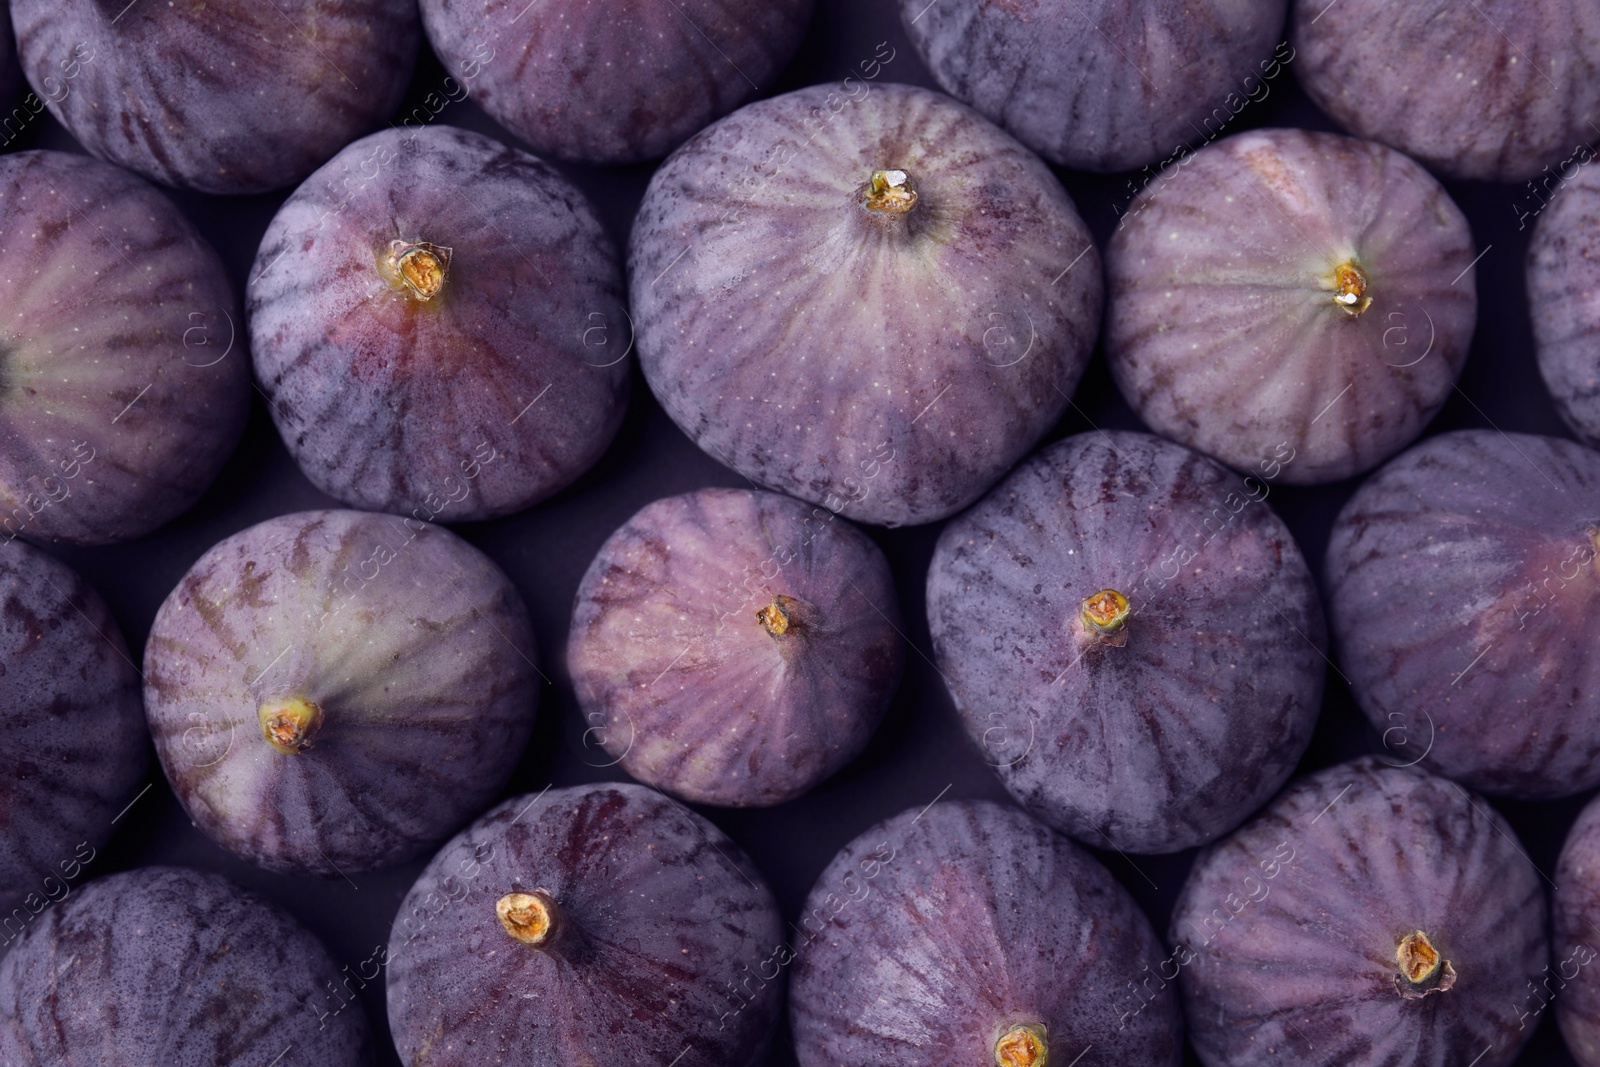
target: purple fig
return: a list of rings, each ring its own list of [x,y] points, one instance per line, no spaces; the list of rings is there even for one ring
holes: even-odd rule
[[[1268,482],[1238,476],[1199,454],[1146,434],[1081,433],[1031,457],[979,504],[944,528],[930,565],[927,586],[929,622],[937,660],[963,722],[1011,794],[1035,817],[1092,845],[1142,853],[1172,852],[1209,842],[1253,814],[1287,780],[1311,738],[1322,696],[1326,637],[1316,584],[1288,529],[1264,502]]]
[[[145,651],[145,702],[159,757],[172,788],[193,821],[224,848],[273,870],[331,876],[401,863],[431,849],[486,805],[506,782],[530,736],[539,680],[527,611],[509,580],[489,558],[442,527],[357,511],[319,511],[273,518],[226,539],[198,560],[158,611]]]
[[[57,151],[29,151],[0,157],[0,262],[6,263],[7,311],[0,335],[0,522],[7,536],[96,545],[134,538],[161,526],[194,504],[217,475],[243,430],[249,402],[249,375],[241,340],[235,338],[236,305],[221,261],[172,203],[148,184],[116,167]]]
[[[1280,475],[1288,483],[1314,484],[1338,480],[1373,467],[1414,439],[1446,400],[1466,358],[1476,317],[1472,238],[1466,220],[1437,181],[1403,155],[1378,145],[1330,134],[1278,129],[1244,133],[1209,145],[1178,166],[1170,167],[1133,202],[1108,251],[1110,298],[1107,350],[1116,384],[1151,429],[1241,469],[1253,468],[1285,447],[1297,457]]]
[[[1579,1067],[1600,1066],[1600,975],[1592,964],[1600,953],[1600,800],[1590,800],[1570,829],[1557,866],[1552,904],[1553,958],[1543,974],[1519,993],[1520,1021],[1531,1029],[1550,1002],[1554,1001],[1556,1018],[1567,1047]]]
[[[794,960],[790,1015],[799,1067],[1060,1067],[1077,1063],[1177,1067],[1182,1046],[1179,1004],[1170,987],[1141,996],[1136,985],[1162,958],[1160,943],[1135,901],[1090,854],[1018,811],[989,802],[945,802],[890,818],[857,837],[838,854],[813,887],[792,944],[778,958]]]
[[[1566,440],[1468,429],[1431,438],[1385,466],[1350,499],[1332,528],[1326,561],[1330,616],[1340,664],[1356,699],[1399,763],[1426,760],[1433,769],[1485,792],[1527,799],[1560,797],[1600,785],[1600,626],[1600,454]]]
[[[607,540],[588,569],[578,590],[568,649],[569,670],[586,720],[607,752],[633,777],[694,802],[728,805],[771,805],[800,796],[860,753],[884,714],[904,664],[898,609],[888,562],[869,538],[831,513],[773,493],[707,488],[648,504]]]
[[[247,293],[255,367],[279,431],[307,477],[326,493],[351,506],[405,513],[423,521],[483,519],[522,510],[571,482],[599,458],[621,423],[630,384],[623,336],[625,314],[616,254],[582,193],[547,164],[477,133],[439,125],[412,132],[391,129],[352,144],[310,178],[285,203],[263,238]]]
[[[1600,445],[1600,168],[1588,167],[1578,171],[1540,217],[1529,245],[1527,268],[1528,295],[1539,369],[1564,422],[1590,445]]]
[[[417,1067],[515,1067],[526,1064],[672,1065],[676,1067],[749,1067],[759,1059],[779,1015],[781,986],[767,982],[737,1001],[725,990],[778,943],[783,934],[776,905],[755,867],[713,824],[654,791],[635,784],[594,784],[510,799],[464,830],[432,860],[403,902],[390,940],[387,997],[391,1031],[402,1060]]]
[[[1172,956],[1161,965],[1161,978],[1180,981],[1192,1043],[1206,1067],[1263,1067],[1290,1062],[1312,1065],[1406,1064],[1412,1067],[1506,1067],[1534,1030],[1518,1017],[1528,986],[1547,964],[1546,905],[1539,875],[1502,817],[1456,784],[1416,768],[1393,767],[1367,756],[1299,780],[1245,827],[1200,854],[1180,895],[1171,921]]]
[[[656,170],[630,239],[629,272],[642,369],[668,414],[702,449],[756,482],[860,520],[892,525],[932,522],[969,505],[1045,434],[1066,407],[1097,333],[1101,288],[1098,254],[1069,198],[1043,162],[971,110],[927,89],[864,83],[854,99],[817,86],[750,105],[693,138]]]
[[[290,916],[218,875],[171,867],[147,867],[95,880],[43,914],[0,965],[0,1062],[12,1067],[103,1064],[140,1067],[361,1067],[371,1062],[373,1049],[365,1017],[358,1011],[333,1015],[319,1006],[340,975],[321,943]]]

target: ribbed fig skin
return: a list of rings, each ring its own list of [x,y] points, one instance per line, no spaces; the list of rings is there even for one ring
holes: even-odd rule
[[[1297,78],[1316,104],[1350,132],[1393,146],[1451,177],[1495,181],[1518,181],[1536,176],[1547,165],[1554,169],[1577,148],[1597,139],[1593,124],[1600,123],[1600,9],[1589,0],[1415,0],[1406,4],[1386,0],[1294,0],[1293,29]]]
[[[1310,1065],[1405,1064],[1415,1067],[1501,1067],[1512,1062],[1535,1027],[1519,1025],[1520,1006],[1547,962],[1546,905],[1540,877],[1501,815],[1454,783],[1416,768],[1398,768],[1368,756],[1297,781],[1254,821],[1199,855],[1174,910],[1169,936],[1175,947],[1161,977],[1179,976],[1191,1041],[1206,1067],[1249,1067],[1293,1061]],[[1454,973],[1453,985],[1423,993],[1401,977],[1398,952],[1402,940],[1420,930]]]
[[[729,989],[784,937],[776,906],[762,878],[741,851],[711,823],[643,785],[601,783],[512,798],[467,828],[435,857],[402,904],[390,942],[387,994],[390,1025],[401,1059],[412,1067],[518,1067],[525,1064],[604,1064],[608,1067],[751,1067],[765,1050],[781,1006],[781,983],[768,983],[738,1010],[731,1010]],[[519,943],[500,923],[495,906],[503,895],[541,889],[555,898],[566,930],[578,933],[554,948]]]
[[[1325,133],[1274,129],[1248,132],[1214,142],[1167,171],[1136,198],[1108,247],[1109,315],[1106,344],[1113,375],[1124,396],[1151,429],[1241,469],[1251,469],[1285,443],[1297,452],[1280,477],[1287,483],[1320,485],[1371,468],[1413,440],[1446,400],[1466,359],[1476,316],[1472,237],[1466,220],[1440,184],[1410,159],[1379,145]],[[1370,305],[1358,316],[1335,304],[1336,267],[1354,261],[1367,276]]]
[[[1091,845],[1145,853],[1170,852],[1204,843],[1237,826],[1285,783],[1311,738],[1322,694],[1326,632],[1314,580],[1287,527],[1264,502],[1268,482],[1241,478],[1196,452],[1142,433],[1096,432],[1073,436],[1036,454],[942,533],[928,572],[927,603],[935,656],[965,726],[1010,793],[1033,815]],[[1126,596],[1131,612],[1112,641],[1085,625],[1082,602],[1105,588]]]
[[[1478,790],[1529,800],[1574,794],[1600,783],[1600,659],[1593,654],[1600,631],[1600,454],[1566,440],[1471,429],[1433,437],[1396,459],[1367,482],[1347,504],[1332,529],[1325,563],[1330,615],[1340,665],[1357,700],[1397,762],[1425,760],[1431,767]]]
[[[350,145],[298,188],[267,228],[253,270],[247,298],[255,369],[279,432],[310,481],[345,504],[441,521],[484,519],[522,510],[570,483],[598,459],[622,422],[629,386],[625,305],[616,253],[581,191],[545,163],[477,133],[446,126],[384,131]],[[452,250],[443,289],[422,302],[379,268],[395,241],[425,242]]]
[[[1162,959],[1161,944],[1134,900],[1091,855],[1015,809],[988,802],[947,801],[892,817],[862,834],[840,852],[813,887],[795,935],[790,1017],[799,1067],[994,1067],[996,1039],[1013,1025],[1044,1025],[1049,1064],[1121,1065],[1176,1066],[1182,1057],[1181,1019],[1176,992],[1166,987],[1140,995],[1137,986]]]
[[[1102,291],[1098,253],[1066,193],[1042,161],[973,111],[924,88],[864,83],[854,101],[822,85],[751,104],[694,137],[655,171],[630,237],[629,278],[642,369],[668,414],[704,451],[758,483],[864,521],[893,525],[933,522],[971,503],[1040,439],[1064,410],[1096,337]],[[862,189],[877,170],[908,172],[919,199],[909,213],[891,220],[862,206]]]
[[[1006,0],[899,0],[907,33],[942,88],[987,116],[1051,162],[1076,169],[1106,172],[1136,168],[1163,158],[1226,124],[1283,66],[1271,57],[1285,20],[1286,0]]]
[[[243,0],[11,0],[24,74],[55,116],[90,153],[166,184],[218,194],[258,193],[292,184],[394,111],[410,81],[421,33],[415,5],[407,0],[346,0],[334,5],[311,0],[274,0],[264,5]]]
[[[145,654],[145,705],[158,754],[176,795],[196,824],[223,847],[272,870],[331,876],[401,863],[431,849],[484,807],[505,783],[529,738],[540,684],[528,612],[508,579],[489,558],[445,529],[394,516],[322,510],[274,518],[230,537],[201,557],[164,602],[152,627]],[[324,718],[305,749],[284,753],[267,742],[258,709],[267,701],[292,698],[317,704]]]
[[[148,766],[148,746],[137,675],[118,627],[98,594],[70,568],[22,543],[0,545],[0,733],[6,740],[0,751],[0,945],[8,944],[33,917],[67,892],[66,885],[111,837],[113,820],[132,798]]]
[[[753,5],[721,0],[536,0],[426,0],[421,6],[424,25],[436,53],[485,111],[540,153],[587,163],[628,163],[660,158],[687,138],[765,89],[797,51],[811,18],[814,0],[771,0]]]
[[[1600,168],[1585,166],[1567,181],[1540,216],[1529,246],[1527,266],[1528,297],[1540,372],[1564,422],[1590,445],[1600,445]]]
[[[776,494],[732,489],[709,489],[654,501],[636,514],[603,545],[579,586],[568,648],[568,665],[585,719],[606,751],[633,777],[695,802],[728,805],[771,805],[799,796],[857,756],[881,720],[904,666],[900,616],[888,562],[868,537],[831,513]],[[758,616],[779,602],[778,634]]]
[[[1518,999],[1528,1027],[1536,1025],[1545,1007],[1554,1002],[1555,1016],[1569,1052],[1581,1067],[1600,1066],[1600,981],[1594,963],[1600,952],[1600,803],[1591,800],[1570,829],[1557,866],[1552,904],[1553,956],[1544,975]]]
[[[6,536],[100,545],[137,537],[162,525],[193,505],[217,475],[243,430],[249,399],[249,375],[237,306],[220,260],[173,204],[148,184],[120,169],[79,155],[33,150],[0,157],[0,284],[8,295],[0,335],[0,523]]]
[[[373,1061],[367,1021],[359,1010],[328,1015],[320,1006],[341,976],[317,939],[281,910],[217,875],[172,867],[148,867],[96,879],[44,913],[0,965],[0,1061],[11,1067],[87,1067],[106,1064],[139,1067],[358,1067]]]

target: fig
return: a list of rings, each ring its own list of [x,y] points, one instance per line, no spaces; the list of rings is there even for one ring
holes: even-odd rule
[[[1589,445],[1600,445],[1600,170],[1588,166],[1566,181],[1541,215],[1528,247],[1527,288],[1539,370],[1565,424]]]
[[[929,522],[948,516],[976,499],[1047,432],[1067,406],[1097,333],[1101,288],[1098,253],[1072,202],[1046,166],[1012,138],[964,106],[928,89],[863,83],[853,99],[821,85],[751,104],[687,141],[655,172],[630,237],[629,276],[641,366],[662,407],[702,449],[755,482],[862,521],[893,525]]]
[[[1407,157],[1379,145],[1326,133],[1272,128],[1217,140],[1163,173],[1135,199],[1107,249],[1110,304],[1106,344],[1112,372],[1124,397],[1151,429],[1241,469],[1252,468],[1284,447],[1297,455],[1280,479],[1293,484],[1323,484],[1372,468],[1416,438],[1450,393],[1466,358],[1476,317],[1472,237],[1465,218],[1436,180]]]
[[[314,511],[273,518],[227,538],[200,558],[161,605],[145,651],[145,704],[158,755],[178,799],[194,822],[224,848],[274,871],[331,876],[398,864],[429,851],[486,806],[508,779],[531,733],[539,679],[528,612],[507,577],[485,555],[443,528],[410,519],[348,511]]]
[[[340,975],[322,944],[290,916],[218,875],[171,867],[147,867],[94,880],[42,915],[0,965],[0,1061],[8,1065],[118,1064],[124,1067],[257,1067],[268,1064],[316,1064],[320,1067],[361,1067],[372,1062],[372,1042],[361,1012],[328,1014],[318,1006]]]
[[[738,806],[775,804],[801,795],[860,754],[886,710],[904,664],[898,609],[887,559],[868,537],[831,513],[773,493],[713,488],[655,501],[642,509],[604,543],[578,588],[567,657],[577,697],[595,737],[624,770],[643,782],[695,802]]]
[[[1107,172],[1132,169],[1155,162],[1199,136],[1214,135],[1282,69],[1283,55],[1272,54],[1285,20],[1286,0],[1089,0],[1014,0],[1005,4],[979,0],[899,0],[907,34],[942,88],[1002,127],[1051,162],[1079,170]]]
[[[249,372],[234,333],[237,307],[221,261],[174,205],[148,184],[116,167],[60,151],[27,151],[0,157],[0,262],[6,263],[7,312],[0,327],[0,523],[6,536],[97,545],[131,539],[161,526],[194,504],[215,478],[241,435],[249,405]]]
[[[1600,944],[1600,848],[1600,801],[1590,800],[1571,827],[1558,861],[1552,903],[1552,959],[1540,976],[1518,992],[1519,1024],[1532,1030],[1547,1006],[1555,1004],[1554,1014],[1567,1047],[1579,1067],[1600,1066],[1600,982],[1593,964]]]
[[[1285,524],[1265,504],[1268,482],[1238,476],[1196,452],[1146,434],[1117,431],[1072,436],[1032,456],[973,508],[945,526],[935,550],[927,578],[928,617],[937,663],[965,726],[1014,798],[1033,816],[1092,845],[1142,853],[1171,852],[1205,843],[1236,827],[1283,786],[1310,741],[1322,697],[1326,635],[1314,579]]]
[[[1141,997],[1134,982],[1162,959],[1158,939],[1134,900],[1090,854],[1017,810],[986,801],[946,801],[891,817],[858,836],[836,856],[810,892],[792,945],[785,945],[779,960],[794,959],[789,1013],[799,1067],[1040,1067],[1072,1064],[1093,1049],[1089,1063],[1177,1067],[1181,1057],[1181,1020],[1177,997],[1169,987]]]
[[[136,672],[119,629],[99,595],[74,571],[38,550],[15,542],[0,549],[0,732],[6,743],[0,750],[0,945],[9,944],[45,907],[69,893],[69,885],[105,844],[148,767],[148,746]]]
[[[1310,1065],[1407,1064],[1416,1067],[1505,1067],[1534,1030],[1519,1025],[1517,1005],[1547,962],[1546,906],[1539,875],[1502,817],[1456,784],[1417,768],[1397,767],[1370,755],[1298,780],[1248,825],[1200,853],[1176,903],[1169,935],[1175,951],[1160,967],[1161,979],[1178,978],[1193,1046],[1206,1067],[1252,1067],[1291,1061]]]
[[[1382,0],[1295,0],[1292,19],[1299,81],[1313,101],[1346,130],[1402,150],[1448,177],[1494,181],[1521,181],[1595,138],[1600,115],[1600,8],[1582,0],[1547,3],[1536,0],[1430,0],[1401,4]]]
[[[813,11],[813,0],[769,0],[761,4],[735,5],[722,0],[674,0],[669,5],[637,0],[608,3],[574,0],[424,0],[420,7],[427,35],[443,63],[492,117],[539,152],[575,162],[624,163],[658,159],[693,134],[767,88],[799,48]]]
[[[409,514],[420,521],[485,519],[518,511],[568,485],[600,457],[621,423],[628,395],[629,366],[605,331],[626,319],[615,251],[582,193],[547,164],[479,134],[446,125],[410,131],[392,128],[352,144],[303,183],[281,208],[262,239],[247,295],[256,374],[285,443],[312,484],[349,506]]]
[[[276,0],[264,5],[238,0],[10,0],[23,71],[56,118],[92,154],[166,184],[217,194],[258,193],[291,185],[395,110],[409,84],[420,40],[419,18],[412,0],[348,0],[332,6],[311,0]]]
[[[524,1064],[672,1064],[676,1067],[749,1067],[758,1060],[778,1020],[780,986],[768,983],[734,1011],[723,1003],[740,969],[755,965],[783,936],[776,904],[760,875],[739,849],[708,821],[642,785],[602,783],[551,790],[506,801],[463,831],[434,857],[403,902],[390,939],[387,997],[390,1026],[402,1060],[413,1067],[512,1067]]]
[[[1325,563],[1331,625],[1341,668],[1359,705],[1399,762],[1425,760],[1433,769],[1483,792],[1526,799],[1544,799],[1572,794],[1600,784],[1600,663],[1593,655],[1600,626],[1600,455],[1570,441],[1489,430],[1463,430],[1430,438],[1391,462],[1364,484],[1341,511],[1332,529]]]

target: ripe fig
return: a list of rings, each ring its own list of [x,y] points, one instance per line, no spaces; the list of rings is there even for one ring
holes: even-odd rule
[[[1444,403],[1466,359],[1476,315],[1472,238],[1466,220],[1437,181],[1411,160],[1379,145],[1325,133],[1277,129],[1247,132],[1215,142],[1165,172],[1136,198],[1107,251],[1111,298],[1106,347],[1114,376],[1127,401],[1153,430],[1241,469],[1252,468],[1282,446],[1295,450],[1296,462],[1282,471],[1282,481],[1299,484],[1327,483],[1369,469],[1411,442]]]
[[[710,822],[640,785],[600,783],[509,799],[459,834],[429,863],[402,904],[390,942],[387,996],[390,1025],[401,1059],[415,1067],[514,1067],[525,1064],[658,1064],[679,1067],[748,1067],[758,1061],[778,1019],[781,986],[770,982],[730,1011],[722,990],[763,957],[782,935],[777,907],[760,875],[740,850]]]
[[[1594,655],[1600,625],[1600,455],[1570,441],[1469,429],[1431,438],[1385,466],[1350,499],[1334,524],[1325,561],[1330,615],[1340,665],[1360,706],[1400,763],[1424,760],[1434,769],[1485,793],[1544,800],[1600,785],[1600,662]]]
[[[1495,181],[1528,179],[1595,138],[1600,117],[1600,8],[1584,0],[1547,3],[1540,0],[1416,0],[1407,4],[1382,0],[1294,0],[1293,35],[1298,79],[1314,102],[1345,129],[1404,151],[1449,177]]]
[[[1161,971],[1178,974],[1192,1043],[1206,1067],[1255,1067],[1291,1061],[1310,1065],[1407,1064],[1413,1067],[1506,1067],[1534,1029],[1519,1024],[1519,1004],[1547,961],[1546,908],[1540,877],[1501,815],[1454,783],[1416,768],[1401,768],[1366,756],[1297,781],[1248,825],[1200,853],[1176,904],[1169,935],[1176,949]]]
[[[840,852],[813,887],[787,958],[795,960],[789,1014],[800,1067],[1065,1067],[1093,1050],[1092,1063],[1177,1067],[1182,1047],[1180,1010],[1175,992],[1164,986],[1144,997],[1134,983],[1162,959],[1160,943],[1135,901],[1091,855],[1021,812],[989,802],[942,802],[888,819],[859,836]]]
[[[1552,902],[1553,955],[1539,981],[1518,992],[1522,1015],[1518,1020],[1531,1028],[1551,1001],[1555,1004],[1555,1016],[1569,1052],[1580,1067],[1600,1066],[1600,968],[1593,966],[1600,949],[1600,801],[1591,800],[1570,829],[1558,863]]]
[[[365,1017],[358,1011],[324,1017],[320,1004],[340,975],[320,942],[290,916],[218,875],[171,867],[147,867],[94,880],[42,915],[0,964],[0,1062],[12,1067],[39,1065],[116,1064],[122,1067],[280,1067],[303,1064],[321,1067],[362,1067],[372,1061],[372,1044]]]
[[[0,735],[6,739],[0,750],[0,945],[8,944],[37,914],[68,892],[68,885],[109,839],[120,810],[132,800],[148,766],[147,738],[136,673],[121,634],[100,596],[70,568],[23,543],[0,546]]]
[[[1600,445],[1600,168],[1587,166],[1568,181],[1541,214],[1529,246],[1527,268],[1528,295],[1539,369],[1561,416],[1574,433],[1591,445]]]
[[[620,273],[613,248],[583,194],[547,164],[477,133],[443,125],[414,131],[388,130],[354,143],[310,177],[285,203],[263,237],[247,294],[255,367],[279,431],[307,477],[323,491],[351,506],[406,513],[422,521],[484,519],[518,511],[564,487],[598,459],[620,425],[629,392],[625,342],[604,332],[622,329],[625,318]]]
[[[1006,3],[971,0],[899,0],[906,31],[941,87],[1001,126],[1048,160],[1074,169],[1106,172],[1131,169],[1156,161],[1197,138],[1215,134],[1212,122],[1227,122],[1265,83],[1281,73],[1284,55],[1272,57],[1286,14],[1286,0],[1012,0]]]
[[[629,275],[642,369],[668,414],[701,448],[754,481],[862,521],[896,525],[935,521],[971,503],[1041,438],[1065,409],[1097,333],[1102,281],[1094,242],[1058,181],[1036,156],[971,110],[927,89],[864,85],[863,94],[849,102],[822,85],[754,103],[697,135],[655,171],[630,238]]]
[[[218,194],[258,193],[291,185],[396,109],[410,80],[421,34],[415,5],[408,0],[348,0],[332,5],[309,0],[203,0],[10,0],[23,71],[55,116],[90,153],[167,184]]]
[[[145,653],[145,703],[158,754],[175,794],[195,823],[223,847],[274,871],[332,876],[401,863],[434,847],[487,804],[506,782],[529,738],[539,686],[527,611],[509,580],[486,556],[445,529],[410,519],[348,511],[317,511],[271,519],[226,539],[199,559],[160,608]]]
[[[772,493],[714,488],[655,501],[638,512],[603,545],[579,586],[568,648],[569,669],[586,720],[607,752],[635,778],[694,802],[729,805],[771,805],[799,796],[859,755],[885,712],[904,663],[898,608],[887,560],[869,538],[830,513]]]
[[[1284,523],[1264,504],[1268,483],[1239,477],[1202,455],[1147,434],[1115,432],[1077,434],[1032,456],[978,504],[944,528],[926,581],[929,624],[939,668],[965,725],[1010,792],[1031,815],[1092,845],[1148,854],[1204,844],[1241,823],[1285,783],[1311,738],[1322,694],[1326,637],[1315,581]]]
[[[666,4],[637,0],[604,3],[582,0],[422,0],[422,19],[432,46],[460,84],[496,120],[541,153],[586,163],[624,163],[658,159],[696,132],[766,88],[797,51],[811,17],[814,0],[778,0],[738,5],[719,0],[674,0]]]
[[[250,394],[248,366],[234,335],[236,304],[221,261],[173,204],[148,184],[116,167],[60,151],[28,151],[0,157],[0,261],[6,264],[7,311],[0,329],[0,522],[7,536],[95,545],[131,539],[159,527],[193,505],[217,475],[243,430]]]

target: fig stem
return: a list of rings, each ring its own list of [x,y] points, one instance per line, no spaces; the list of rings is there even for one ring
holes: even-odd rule
[[[994,1043],[994,1061],[997,1067],[1048,1067],[1048,1045],[1046,1039],[1046,1028],[1041,1024],[1021,1024],[1008,1028]]]
[[[1336,305],[1353,317],[1360,316],[1372,303],[1371,297],[1367,294],[1369,283],[1364,270],[1352,259],[1337,266],[1333,273],[1335,293],[1333,298]]]
[[[564,924],[561,910],[550,891],[541,888],[529,893],[519,891],[505,894],[496,901],[496,913],[502,926],[513,939],[534,947],[552,947],[557,941]]]
[[[1123,628],[1130,611],[1129,601],[1123,594],[1113,588],[1105,588],[1082,600],[1081,613],[1083,621],[1092,632],[1107,636],[1117,634]]]
[[[771,602],[756,613],[757,618],[772,637],[783,637],[792,630],[803,629],[802,621],[797,616],[798,601],[791,597],[779,594],[774,596]]]
[[[893,217],[904,216],[914,208],[918,201],[918,194],[910,174],[901,168],[873,170],[869,180],[863,188],[862,203],[870,211]]]
[[[1447,991],[1455,982],[1455,973],[1449,961],[1443,959],[1424,931],[1417,930],[1400,939],[1395,954],[1400,972],[1396,979],[1396,987],[1401,996],[1407,999],[1419,999],[1431,993]]]
[[[437,297],[444,287],[453,253],[451,248],[424,242],[412,242],[397,239],[391,243],[390,259],[393,270],[408,292],[419,301],[425,302]]]
[[[323,710],[315,703],[297,696],[286,698],[273,698],[263,702],[258,709],[258,718],[264,738],[276,751],[289,755],[296,754],[311,746],[324,720]]]

